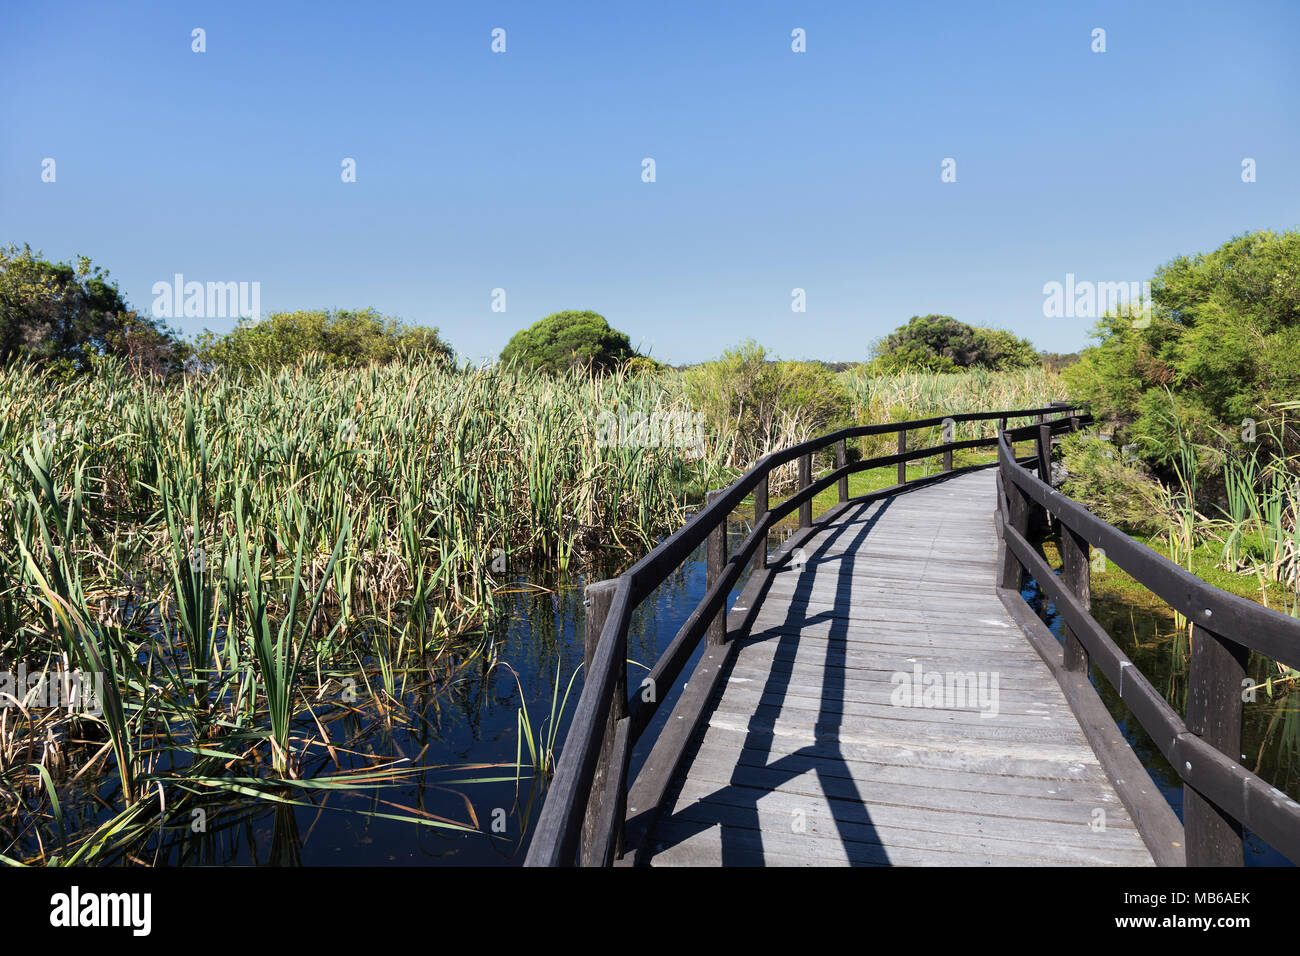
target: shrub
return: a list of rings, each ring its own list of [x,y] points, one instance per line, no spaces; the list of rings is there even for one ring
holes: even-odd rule
[[[177,369],[187,356],[187,347],[162,323],[131,311],[105,270],[95,266],[83,255],[68,263],[50,263],[28,246],[0,248],[0,362],[28,359],[51,369],[61,369],[69,373],[84,371],[98,356],[117,355],[128,359],[135,369],[162,372]]]
[[[197,340],[201,360],[234,370],[273,368],[296,363],[308,354],[314,354],[328,366],[345,367],[389,362],[400,357],[413,359],[428,358],[451,361],[455,353],[434,328],[405,325],[372,309],[356,311],[342,310],[273,313],[261,321],[244,320],[231,332],[221,335],[206,331]]]
[[[1004,330],[974,327],[948,316],[933,315],[913,316],[907,323],[873,345],[872,371],[876,374],[893,374],[904,371],[923,372],[947,372],[975,368],[1002,370],[1031,367],[1039,364],[1040,360],[1031,343]]]
[[[1176,259],[1157,270],[1152,282],[1152,308],[1149,322],[1135,324],[1133,317],[1107,314],[1093,332],[1100,344],[1084,351],[1079,362],[1063,371],[1072,394],[1090,404],[1093,414],[1116,425],[1153,464],[1170,466],[1177,460],[1181,440],[1226,451],[1248,417],[1263,421],[1273,416],[1275,404],[1300,394],[1300,232],[1259,232],[1236,237],[1211,253]],[[1294,432],[1282,442],[1300,443]]]
[[[1061,491],[1107,522],[1133,532],[1153,533],[1167,526],[1163,517],[1164,499],[1160,485],[1136,457],[1130,458],[1115,442],[1101,440],[1084,432],[1066,437],[1061,444],[1065,478]]]
[[[591,311],[564,311],[549,315],[528,328],[517,332],[503,350],[500,357],[503,362],[516,363],[528,369],[560,372],[578,368],[589,368],[596,371],[608,371],[636,356],[627,334],[611,328],[605,317]]]
[[[748,465],[767,452],[851,423],[851,394],[830,370],[817,362],[781,361],[769,357],[765,349],[751,339],[725,352],[718,360],[695,366],[683,373],[688,396],[714,433],[731,435],[729,465]]]

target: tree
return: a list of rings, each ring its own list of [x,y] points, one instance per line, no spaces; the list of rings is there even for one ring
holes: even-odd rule
[[[171,370],[185,360],[186,348],[162,322],[132,312],[105,270],[93,265],[89,257],[79,256],[74,262],[52,263],[26,245],[0,248],[0,362],[27,359],[73,371],[84,371],[96,355],[119,355],[132,360],[136,367],[158,371]]]
[[[1182,440],[1223,449],[1239,441],[1245,418],[1263,421],[1275,413],[1274,405],[1300,395],[1300,232],[1276,233],[1265,231],[1239,235],[1207,255],[1180,256],[1158,269],[1152,279],[1152,313],[1138,322],[1131,316],[1106,314],[1093,331],[1098,344],[1083,351],[1080,361],[1063,372],[1072,396],[1089,403],[1094,414],[1119,426],[1147,459],[1160,465],[1174,462]]]
[[[524,367],[555,372],[578,367],[589,367],[597,371],[607,371],[636,356],[627,334],[611,328],[604,317],[592,311],[564,311],[549,315],[528,328],[517,332],[502,351],[500,357],[503,362],[515,362]]]
[[[297,362],[310,352],[317,355],[331,366],[352,366],[388,362],[398,358],[430,358],[450,362],[454,357],[453,349],[440,337],[437,328],[406,325],[369,308],[361,310],[278,312],[256,321],[245,319],[232,331],[223,335],[205,331],[198,339],[199,355],[205,361],[234,370],[277,367]]]
[[[1037,354],[1031,343],[1004,330],[974,327],[948,316],[931,314],[924,316],[913,316],[907,323],[873,345],[873,371],[886,374],[900,371],[953,372],[975,367],[1000,370],[1030,367],[1039,363]]]

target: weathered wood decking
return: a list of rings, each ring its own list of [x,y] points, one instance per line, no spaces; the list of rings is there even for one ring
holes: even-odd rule
[[[739,639],[681,767],[647,845],[651,865],[1151,865],[1152,857],[1117,792],[1113,766],[1102,766],[1054,672],[1035,649],[1024,615],[1014,615],[996,591],[995,472],[987,469],[846,509],[773,572],[747,635]],[[925,691],[927,675],[938,675],[953,687],[945,699],[921,696],[922,706],[907,705],[897,677]]]

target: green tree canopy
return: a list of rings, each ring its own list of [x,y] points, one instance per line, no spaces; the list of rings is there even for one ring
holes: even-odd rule
[[[577,367],[589,367],[598,371],[608,370],[636,356],[628,335],[612,328],[604,317],[592,311],[564,311],[549,315],[528,328],[517,332],[502,351],[500,358],[506,362],[516,362],[527,368],[560,371]]]
[[[131,311],[107,272],[82,255],[67,263],[49,262],[27,245],[0,248],[0,363],[23,358],[63,367],[71,371],[83,371],[95,356],[112,354],[129,358],[138,366],[160,371],[174,367],[184,360],[186,349],[162,323]]]
[[[1274,233],[1265,230],[1236,237],[1210,253],[1176,258],[1156,271],[1151,284],[1153,307],[1149,318],[1107,314],[1094,329],[1099,344],[1084,351],[1080,361],[1063,372],[1073,397],[1089,402],[1094,414],[1120,425],[1148,460],[1165,465],[1175,460],[1180,438],[1221,448],[1240,440],[1244,418],[1264,421],[1275,413],[1274,404],[1300,397],[1300,232]]]
[[[873,344],[873,370],[882,373],[902,371],[953,372],[975,367],[1000,370],[1028,367],[1038,364],[1039,358],[1031,343],[1004,330],[971,326],[947,315],[913,316],[907,323]]]
[[[199,354],[203,360],[232,369],[272,368],[296,362],[309,353],[314,353],[331,365],[350,366],[389,362],[399,357],[451,360],[455,353],[434,328],[406,325],[369,308],[362,310],[276,312],[260,320],[242,320],[234,330],[223,335],[206,331],[198,338]]]

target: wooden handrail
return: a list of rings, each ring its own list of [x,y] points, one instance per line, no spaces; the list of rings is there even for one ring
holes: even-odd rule
[[[726,614],[726,599],[746,565],[766,569],[768,534],[775,523],[799,508],[801,527],[811,525],[811,502],[818,493],[838,483],[840,502],[848,501],[848,475],[873,468],[897,464],[901,486],[906,483],[906,462],[943,454],[945,470],[950,470],[953,450],[997,446],[1000,438],[973,439],[906,451],[905,432],[956,422],[997,421],[999,433],[1024,438],[1038,433],[1038,424],[1006,431],[1007,420],[1071,411],[1077,406],[1055,403],[1042,408],[956,414],[924,419],[844,428],[767,455],[724,490],[715,493],[691,519],[616,579],[610,595],[607,581],[591,586],[604,588],[598,602],[589,594],[590,605],[601,609],[586,622],[600,632],[594,646],[588,640],[585,681],[524,864],[529,866],[608,865],[621,849],[622,811],[626,798],[628,756],[711,625]],[[626,664],[627,631],[633,610],[701,545],[712,538],[707,592],[656,662],[647,678],[650,694],[636,693],[627,701]],[[898,432],[900,453],[847,463],[848,439]],[[730,556],[725,555],[725,521],[752,491],[755,505],[754,529]],[[776,507],[768,507],[769,476],[777,468],[800,459],[799,490]],[[835,445],[837,468],[815,481],[811,478],[811,455]]]
[[[1078,419],[1041,425],[1035,475],[1015,460],[1009,441],[1013,431],[1000,433],[998,518],[1003,550],[1002,586],[1018,590],[1026,573],[1055,604],[1066,625],[1064,667],[1086,673],[1089,661],[1098,667],[1184,783],[1184,836],[1187,865],[1243,866],[1242,826],[1248,827],[1293,861],[1300,862],[1300,805],[1239,764],[1244,677],[1249,649],[1293,667],[1300,667],[1300,621],[1214,587],[1090,513],[1085,507],[1054,490],[1049,481],[1051,434],[1078,428]],[[1194,624],[1185,722],[1091,615],[1088,548],[1100,548],[1105,556]],[[1026,534],[1034,508],[1058,522],[1064,570],[1059,578]]]

